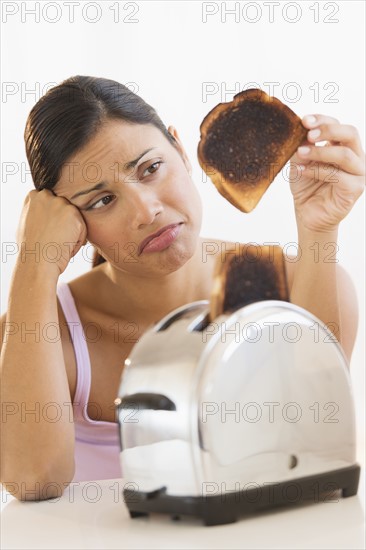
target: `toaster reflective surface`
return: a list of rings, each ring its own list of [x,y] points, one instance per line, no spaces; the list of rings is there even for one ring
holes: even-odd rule
[[[355,464],[355,432],[353,402],[347,362],[341,348],[331,333],[313,316],[301,308],[287,302],[263,301],[217,318],[214,323],[207,323],[208,302],[191,303],[173,312],[144,334],[131,353],[120,385],[118,415],[121,437],[121,461],[123,476],[135,484],[141,494],[156,491],[174,497],[207,497],[228,492],[239,492],[250,486],[262,486],[320,475],[350,467]],[[146,394],[155,406],[147,406]],[[166,405],[158,408],[157,402]]]

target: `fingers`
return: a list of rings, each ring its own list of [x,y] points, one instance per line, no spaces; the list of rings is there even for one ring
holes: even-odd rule
[[[324,141],[328,141],[334,144],[340,144],[348,146],[354,151],[357,156],[364,157],[362,146],[357,129],[353,126],[340,124],[338,120],[332,117],[316,114],[318,115],[307,115],[301,120],[304,126],[309,129],[307,136],[307,138],[310,143],[314,143]]]
[[[291,165],[291,173],[293,181],[300,184],[303,177],[306,179],[306,190],[312,194],[319,188],[319,184],[327,183],[332,184],[337,184],[342,176],[345,177],[349,177],[349,175],[340,170],[336,167],[329,164],[328,165],[321,163],[310,163],[306,165],[293,162]]]
[[[306,177],[310,177],[315,184],[320,182],[324,183],[335,184],[339,182],[342,175],[338,168],[330,165],[327,166],[323,164],[315,163],[316,164],[311,164],[302,167],[301,171],[301,175],[304,175]]]
[[[363,177],[354,177],[331,165],[326,165],[323,163],[310,163],[307,165],[292,165],[293,175],[295,184],[300,184],[303,177],[305,178],[306,186],[302,192],[307,193],[309,198],[325,184],[331,184],[335,191],[341,190],[345,200],[351,197],[355,200],[362,195],[365,186]]]
[[[307,164],[312,161],[328,164],[333,164],[338,171],[342,170],[351,174],[358,175],[363,175],[364,171],[364,164],[359,157],[355,154],[353,150],[347,147],[341,146],[322,147],[309,145],[305,145],[298,148],[296,155],[299,163],[303,164]]]
[[[303,117],[302,122],[305,127],[309,129],[311,129],[317,127],[321,125],[332,124],[340,124],[338,120],[332,117],[320,114],[314,114],[310,115],[307,115]]]

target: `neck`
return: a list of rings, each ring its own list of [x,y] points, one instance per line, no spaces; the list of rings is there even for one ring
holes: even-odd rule
[[[135,274],[126,273],[117,269],[107,261],[97,267],[101,277],[106,278],[101,286],[102,290],[98,298],[103,312],[116,318],[122,318],[128,321],[140,323],[144,325],[156,322],[175,308],[197,300],[209,299],[212,282],[212,260],[203,264],[201,249],[202,238],[199,241],[194,254],[182,267],[171,273],[157,277],[140,277]]]

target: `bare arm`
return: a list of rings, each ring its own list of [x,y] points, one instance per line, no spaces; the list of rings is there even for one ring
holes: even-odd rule
[[[293,280],[290,296],[291,301],[307,309],[328,325],[341,344],[348,359],[350,360],[356,334],[358,318],[357,300],[353,285],[346,272],[337,266],[336,256],[338,227],[341,222],[350,212],[365,188],[365,156],[357,129],[353,126],[341,124],[334,118],[320,114],[303,117],[302,122],[309,130],[306,140],[293,156],[290,163],[290,186],[294,201],[300,255],[294,267]]]
[[[356,337],[358,322],[358,308],[357,297],[353,283],[349,275],[339,264],[336,255],[337,233],[327,235],[304,233],[299,237],[299,252],[297,257],[287,258],[287,273],[290,291],[290,298],[291,302],[304,308],[312,313],[332,331],[340,343],[348,360],[350,361]]]
[[[1,428],[1,458],[0,479],[10,493],[22,500],[37,500],[51,498],[61,495],[74,476],[74,429],[71,400],[64,360],[58,314],[56,290],[58,279],[86,239],[86,226],[77,208],[64,198],[55,196],[50,190],[30,191],[25,199],[17,233],[21,250],[12,277],[0,364],[2,409]],[[49,242],[58,247],[57,259],[51,262],[43,252]]]
[[[18,262],[13,272],[6,323],[2,323],[3,343],[1,354],[1,399],[2,407],[1,430],[1,481],[13,495],[22,500],[37,500],[59,496],[74,476],[74,429],[70,395],[64,361],[60,332],[57,339],[58,315],[56,294],[57,276],[47,265]]]

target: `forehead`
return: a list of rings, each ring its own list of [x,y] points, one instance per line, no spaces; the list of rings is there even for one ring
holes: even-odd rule
[[[155,147],[167,146],[168,142],[160,130],[151,124],[138,124],[126,123],[125,121],[113,120],[105,123],[83,148],[70,157],[62,168],[58,182],[54,189],[59,194],[70,188],[70,182],[83,181],[83,175],[89,171],[92,172],[94,163],[98,170],[104,171],[111,167],[113,163],[117,162],[121,165],[130,161],[138,157],[144,150]]]

